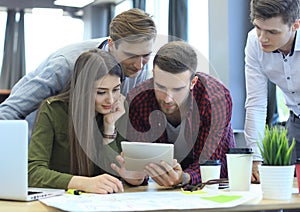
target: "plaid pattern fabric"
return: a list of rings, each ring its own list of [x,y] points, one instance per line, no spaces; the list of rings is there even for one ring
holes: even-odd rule
[[[221,160],[221,178],[227,177],[226,154],[229,148],[235,147],[235,143],[233,133],[231,126],[232,102],[230,94],[228,90],[224,85],[214,78],[204,73],[197,73],[198,80],[190,94],[188,111],[183,111],[182,117],[186,119],[184,130],[184,135],[179,136],[175,144],[175,157],[181,164],[185,172],[189,173],[191,177],[191,184],[195,185],[201,182],[201,177],[199,163],[208,159]],[[127,99],[129,106],[129,118],[130,122],[128,128],[127,140],[139,142],[146,142],[169,143],[166,128],[166,116],[160,111],[158,103],[156,99],[153,87],[153,79],[149,79],[129,92]],[[185,160],[191,155],[191,159],[185,168],[182,163]]]

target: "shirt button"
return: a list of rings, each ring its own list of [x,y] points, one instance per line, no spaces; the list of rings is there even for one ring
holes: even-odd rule
[[[290,77],[287,77],[287,80],[290,80]]]
[[[295,92],[292,92],[292,94],[295,94]]]
[[[287,62],[287,59],[284,59],[284,62]]]
[[[300,103],[298,103],[298,106],[300,106]]]

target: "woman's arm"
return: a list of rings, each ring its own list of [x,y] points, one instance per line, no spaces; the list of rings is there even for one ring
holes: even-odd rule
[[[36,187],[61,188],[66,189],[69,182],[72,177],[70,173],[70,163],[69,144],[67,130],[67,126],[68,122],[66,108],[63,102],[53,101],[48,99],[42,103],[36,121],[29,147],[28,164],[28,172],[29,186]]]
[[[78,189],[87,192],[104,194],[120,192],[123,192],[124,190],[122,182],[118,179],[108,174],[104,174],[93,177],[75,176],[73,176],[68,185],[68,189]]]
[[[70,188],[82,190],[86,192],[101,193],[111,193],[121,191],[123,191],[123,186],[120,180],[110,175],[106,174],[93,177],[77,176],[70,175],[70,150],[67,129],[68,131],[67,105],[59,101],[52,101],[48,99],[42,105],[38,114],[29,149],[29,172],[28,170],[29,185],[36,187],[59,188],[68,189]]]

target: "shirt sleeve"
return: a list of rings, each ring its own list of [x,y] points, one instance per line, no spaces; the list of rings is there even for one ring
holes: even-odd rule
[[[57,56],[55,57],[51,57],[39,66],[35,71],[31,72],[23,77],[12,89],[10,96],[0,106],[0,119],[24,119],[27,115],[36,110],[42,101],[48,97],[56,94],[61,91],[70,77],[71,71],[70,65],[63,56]]]
[[[201,97],[207,99],[207,104],[204,104],[198,105],[201,117],[200,126],[194,130],[198,130],[198,136],[193,149],[194,154],[193,157],[193,163],[184,171],[190,174],[191,178],[191,184],[195,185],[201,182],[201,178],[200,167],[199,163],[203,162],[207,160],[220,160],[221,164],[221,177],[227,177],[227,167],[226,154],[229,148],[235,147],[235,143],[232,129],[231,125],[232,107],[232,100],[229,92],[222,84],[212,81],[208,81],[206,91],[207,89],[207,96]],[[205,107],[201,107],[201,105],[206,105]]]
[[[72,176],[66,172],[69,171],[70,167],[69,163],[70,159],[69,151],[69,142],[66,135],[63,131],[56,133],[54,127],[55,125],[51,119],[50,110],[52,106],[44,102],[41,107],[36,122],[35,126],[30,143],[29,147],[28,164],[28,176],[29,186],[34,187],[58,188],[62,189],[66,189],[70,180],[71,180]],[[56,110],[58,113],[60,112]]]
[[[261,139],[264,135],[264,131],[266,122],[267,104],[267,84],[268,80],[266,75],[262,71],[262,67],[259,61],[259,53],[260,47],[257,39],[255,34],[250,32],[248,35],[247,43],[245,49],[245,67],[246,89],[246,94],[247,94],[245,106],[246,111],[245,124],[244,129],[245,139],[247,146],[253,149],[254,153],[254,160],[262,160],[262,158],[258,146],[257,142],[261,142]]]

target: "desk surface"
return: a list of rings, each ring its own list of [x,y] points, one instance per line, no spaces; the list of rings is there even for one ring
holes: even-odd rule
[[[263,200],[265,199],[256,201],[230,208],[218,208],[218,212],[233,211],[247,211],[268,210],[291,209],[295,209],[300,208],[300,194],[293,194],[291,199],[287,201]],[[58,209],[51,207],[49,207],[38,201],[28,202],[24,202],[10,201],[0,200],[0,211],[14,211],[18,212],[45,211],[58,211]],[[154,191],[166,191],[166,189],[159,187],[154,183],[150,183],[149,186],[145,186],[126,188],[125,192]],[[196,210],[188,210],[191,211],[209,211],[213,212],[216,209],[201,209]],[[298,186],[295,183],[294,187]],[[260,186],[258,185],[250,185],[253,186]],[[163,210],[166,211],[171,211],[169,210]]]
[[[11,92],[11,90],[9,89],[0,89],[0,94],[4,94],[9,95]]]
[[[2,103],[10,94],[11,90],[6,90],[0,89],[0,103]]]

